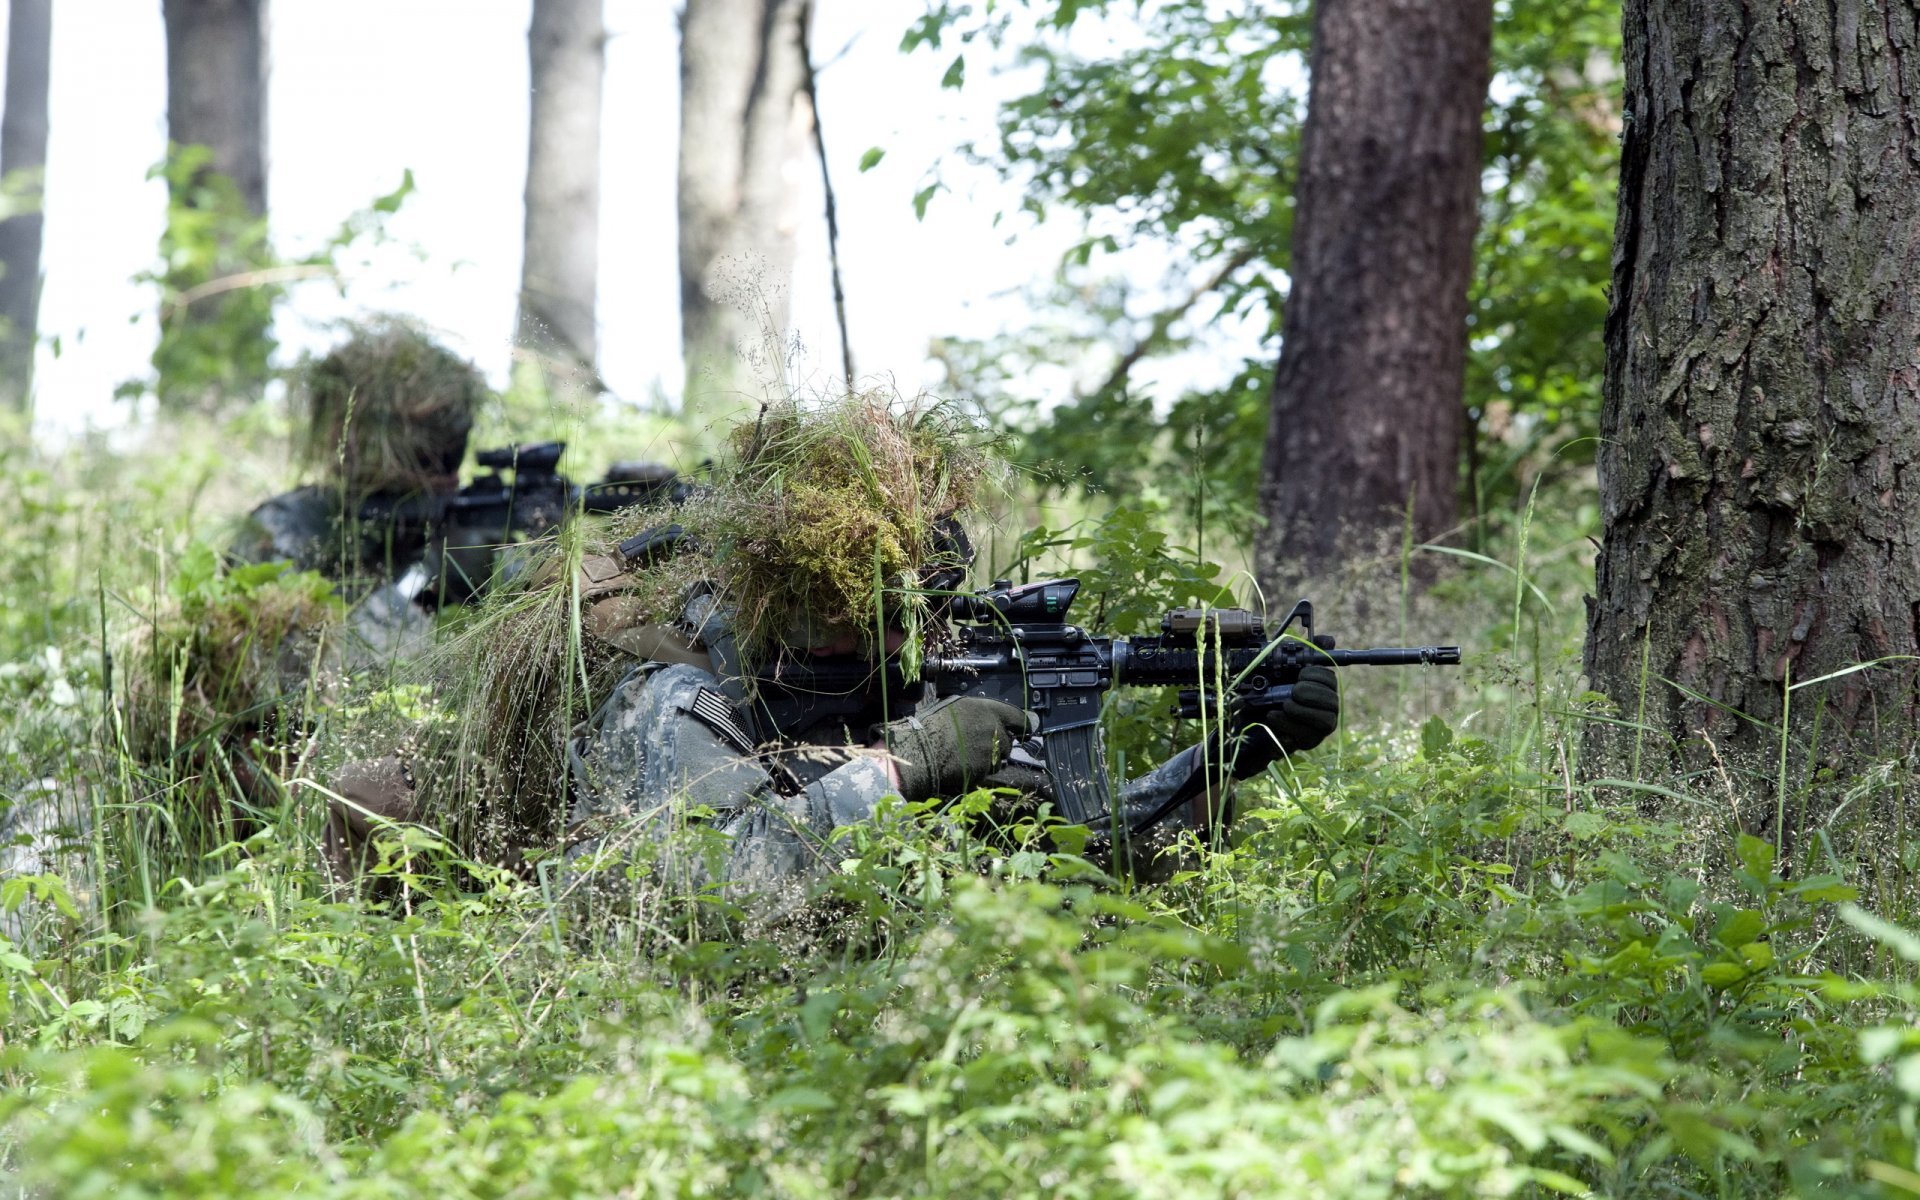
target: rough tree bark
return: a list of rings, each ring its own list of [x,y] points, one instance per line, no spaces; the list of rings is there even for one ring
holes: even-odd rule
[[[780,377],[798,215],[793,199],[811,115],[805,102],[800,23],[808,9],[803,0],[688,0],[682,16],[681,129],[678,184],[682,338],[687,371],[683,405],[690,418],[718,418],[752,398],[755,381]]]
[[[1788,686],[1874,659],[1920,653],[1920,49],[1914,6],[1895,0],[1846,0],[1812,5],[1773,0],[1629,0],[1624,8],[1627,115],[1614,254],[1600,476],[1605,533],[1585,659],[1592,682],[1646,728],[1597,736],[1602,770],[1682,763],[1748,777],[1746,827],[1763,830],[1794,811],[1776,791],[1783,711],[1789,718],[1788,792],[1803,797],[1810,750],[1826,765],[1912,750],[1916,731],[1913,667],[1899,662],[1787,693]]]
[[[168,140],[177,145],[203,145],[213,151],[209,169],[230,178],[254,215],[266,213],[266,76],[265,27],[268,0],[164,0],[163,9],[167,49]]]
[[[167,53],[168,138],[173,147],[205,147],[211,155],[199,173],[169,173],[170,203],[176,209],[218,209],[216,229],[224,250],[211,268],[169,266],[165,287],[176,295],[213,285],[211,293],[186,304],[163,304],[161,344],[154,355],[163,405],[217,407],[228,399],[254,396],[267,374],[271,295],[248,286],[224,287],[214,280],[244,281],[251,271],[268,265],[263,223],[267,208],[267,0],[162,0]],[[208,175],[225,177],[232,189],[213,185]],[[171,224],[163,248],[163,257],[175,236]]]
[[[538,360],[550,384],[565,378],[582,385],[592,380],[597,348],[595,309],[597,281],[600,137],[605,36],[602,0],[535,0],[529,34],[532,94],[528,169],[525,193],[525,231],[517,343]]]
[[[43,220],[41,207],[48,136],[48,105],[50,70],[51,0],[10,0],[4,121],[0,129],[0,178],[19,189],[14,199],[30,208],[0,222],[0,407],[25,412],[30,404],[40,291]]]
[[[1316,573],[1372,548],[1386,530],[1396,543],[1411,498],[1415,537],[1432,538],[1455,523],[1458,503],[1467,303],[1481,166],[1481,119],[1490,65],[1491,0],[1320,0],[1315,11],[1309,99],[1295,200],[1292,265],[1262,473],[1261,503],[1269,524],[1255,549],[1259,575],[1270,592],[1297,568]]]

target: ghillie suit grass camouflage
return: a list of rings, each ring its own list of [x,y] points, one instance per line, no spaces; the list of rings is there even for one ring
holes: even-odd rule
[[[952,405],[871,392],[824,401],[776,403],[736,430],[702,490],[676,507],[629,511],[604,530],[576,524],[553,543],[547,564],[492,598],[459,635],[444,642],[408,676],[419,703],[374,705],[341,742],[339,759],[386,763],[375,776],[352,776],[369,809],[420,820],[448,835],[463,851],[497,861],[530,846],[556,847],[578,814],[570,796],[588,723],[641,662],[709,667],[701,636],[682,619],[692,595],[706,592],[709,611],[725,611],[732,636],[746,653],[771,656],[783,647],[867,639],[885,625],[918,635],[925,608],[919,580],[959,558],[946,524],[970,510],[998,470],[991,437]],[[640,532],[670,525],[680,530],[672,551],[641,564],[625,560],[619,547]]]
[[[369,501],[448,493],[455,489],[475,413],[492,396],[476,369],[410,323],[389,318],[354,328],[346,340],[324,356],[304,363],[294,374],[295,456],[319,481],[273,498],[255,509],[231,543],[230,556],[244,562],[290,561],[299,569],[323,572],[352,597],[399,576],[426,552],[426,529],[423,523],[362,518]]]
[[[458,473],[475,415],[492,395],[473,364],[441,346],[416,325],[394,318],[386,318],[354,328],[347,339],[324,356],[306,363],[296,374],[295,405],[303,427],[295,447],[303,462],[339,483],[349,496],[431,489]]]

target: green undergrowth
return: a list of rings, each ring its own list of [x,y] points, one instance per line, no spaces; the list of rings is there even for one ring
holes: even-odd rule
[[[231,599],[260,581],[182,571],[222,505],[193,499],[164,510],[202,519],[155,522],[159,499],[227,486],[204,460],[44,458],[12,450],[0,489],[14,559],[0,631],[6,804],[57,794],[79,811],[67,855],[0,878],[0,1194],[61,1197],[1062,1196],[1900,1196],[1920,1191],[1920,945],[1906,846],[1855,815],[1900,782],[1884,772],[1836,785],[1831,818],[1785,856],[1743,832],[1720,797],[1653,778],[1595,785],[1580,774],[1581,730],[1611,712],[1577,677],[1581,531],[1573,520],[1517,514],[1402,605],[1393,566],[1359,627],[1338,592],[1317,592],[1324,624],[1351,645],[1446,640],[1467,647],[1462,671],[1347,674],[1347,733],[1241,792],[1241,820],[1226,846],[1182,848],[1153,886],[1107,877],[1070,834],[1026,823],[981,836],[992,798],[889,808],[848,833],[835,868],[801,916],[756,931],[713,894],[662,907],[585,906],[554,870],[489,868],[425,828],[394,828],[381,845],[378,885],[346,898],[321,878],[316,780],[300,741],[246,815],[211,838],[179,836],[172,817],[216,784],[191,771],[158,772],[115,728],[108,705],[142,595]],[[1022,548],[1083,572],[1085,616],[1122,631],[1151,629],[1164,606],[1246,596],[1226,575],[1201,567],[1165,514],[1138,508],[1067,523]],[[1172,739],[1147,696],[1113,712],[1116,755],[1155,762]],[[315,698],[277,729],[317,728],[339,713]]]
[[[1836,875],[1782,874],[1767,845],[1746,838],[1715,862],[1664,862],[1675,831],[1574,794],[1583,823],[1506,770],[1493,746],[1432,728],[1418,751],[1363,738],[1246,814],[1241,840],[1154,888],[1128,889],[1034,836],[983,844],[947,811],[897,806],[858,833],[816,905],[833,917],[808,935],[720,941],[577,917],[547,886],[451,860],[434,838],[405,831],[386,848],[382,901],[330,901],[296,826],[267,831],[208,857],[200,880],[174,879],[107,929],[87,920],[52,881],[0,884],[0,902],[68,936],[0,950],[0,1128],[12,1180],[31,1195],[557,1196],[591,1194],[1012,1195],[1764,1195],[1865,1188],[1909,1165],[1920,1039],[1909,1030],[1920,939],[1848,905],[1854,890]]]

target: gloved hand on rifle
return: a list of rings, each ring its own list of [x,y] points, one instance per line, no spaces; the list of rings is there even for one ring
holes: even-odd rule
[[[918,714],[880,727],[876,732],[892,755],[901,796],[911,801],[958,794],[984,784],[985,778],[1004,765],[1013,746],[1030,732],[1028,713],[999,701],[974,697],[956,697],[940,700]]]
[[[1239,702],[1232,714],[1234,729],[1229,749],[1234,779],[1250,779],[1287,755],[1315,748],[1339,727],[1340,700],[1337,679],[1331,666],[1304,666],[1288,697],[1275,706]]]

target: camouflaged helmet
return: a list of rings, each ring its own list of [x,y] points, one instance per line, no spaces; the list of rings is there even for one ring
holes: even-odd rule
[[[325,356],[304,363],[296,378],[296,404],[304,418],[302,459],[323,469],[356,496],[434,490],[451,485],[458,473],[477,408],[491,394],[473,364],[450,352],[410,322],[388,319],[360,327]]]

